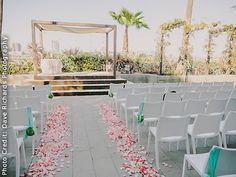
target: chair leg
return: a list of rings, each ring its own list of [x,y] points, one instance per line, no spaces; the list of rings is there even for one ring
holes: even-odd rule
[[[141,125],[137,124],[137,133],[138,139],[138,143],[140,143],[140,126]]]
[[[147,150],[149,153],[150,149],[149,150],[150,147],[151,135],[151,131],[149,129],[148,138]]]
[[[196,154],[196,151],[195,138],[192,136],[191,135],[192,145],[193,154]]]
[[[155,154],[156,162],[157,170],[160,169],[159,166],[159,152],[158,141],[156,140],[156,136],[155,138]]]
[[[182,172],[182,177],[185,177],[186,163],[186,158],[184,157],[183,167]]]
[[[24,142],[23,142],[20,148],[20,152],[23,162],[22,163],[24,166],[25,169],[27,166],[26,162],[26,158],[25,151]]]
[[[226,139],[227,141],[226,135],[222,133],[222,136],[224,148],[227,148],[227,142]]]
[[[218,143],[221,148],[222,146],[222,141],[220,133],[218,135]]]
[[[204,147],[208,146],[207,145],[207,138],[205,138],[204,141]]]
[[[126,126],[128,129],[128,112],[126,108],[124,108],[125,118],[126,122]]]
[[[177,152],[179,150],[179,146],[180,142],[178,140],[177,142]]]
[[[20,175],[20,156],[19,151],[18,151],[15,157],[16,164],[15,168],[16,167],[15,171],[16,169],[16,177],[19,177]]]
[[[187,135],[185,142],[186,140],[186,153],[189,154],[190,154],[190,148],[188,136]]]
[[[35,151],[35,136],[36,135],[32,136],[32,155],[34,155]]]

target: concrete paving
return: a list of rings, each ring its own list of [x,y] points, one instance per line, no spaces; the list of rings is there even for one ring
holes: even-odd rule
[[[63,168],[61,172],[57,172],[56,176],[59,177],[122,177],[125,173],[120,168],[123,161],[120,156],[119,152],[117,152],[116,147],[111,141],[106,134],[106,126],[103,122],[99,114],[99,109],[97,105],[98,103],[105,102],[111,105],[111,99],[107,96],[84,96],[78,97],[57,97],[51,102],[56,103],[62,103],[68,105],[70,108],[69,123],[72,129],[72,134],[69,140],[72,142],[73,146],[70,157],[71,164],[69,168]],[[180,177],[182,172],[183,159],[185,152],[185,147],[184,143],[180,143],[180,150],[176,151],[176,145],[174,142],[171,146],[171,151],[168,151],[169,144],[161,144],[160,155],[161,173],[168,177]],[[204,152],[208,152],[212,145],[217,143],[217,139],[212,139],[207,142],[207,147],[203,147],[203,142],[199,140],[197,152],[199,153]],[[141,144],[146,146],[147,142],[147,128],[143,127],[142,129]],[[189,170],[186,174],[190,177],[200,177],[194,170]],[[154,158],[154,144],[152,143],[150,150],[150,154],[149,159]],[[230,147],[236,147],[236,139],[232,137]],[[30,153],[27,153],[28,162],[30,161],[31,157]],[[169,166],[163,165],[163,163],[168,165]]]

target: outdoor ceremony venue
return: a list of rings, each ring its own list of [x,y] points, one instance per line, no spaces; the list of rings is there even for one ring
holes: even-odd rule
[[[236,177],[236,0],[182,0],[178,1],[166,0],[135,1],[83,0],[60,1],[0,0],[1,72],[1,113],[0,142],[1,176],[14,177]]]

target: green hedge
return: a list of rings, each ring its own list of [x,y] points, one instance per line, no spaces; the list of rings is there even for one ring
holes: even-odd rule
[[[63,72],[72,72],[95,71],[105,71],[105,64],[106,60],[104,54],[100,53],[82,52],[79,51],[75,52],[65,52],[62,54],[56,56],[56,58],[61,58],[63,65]],[[141,54],[134,54],[134,53],[126,56],[118,55],[117,60],[116,67],[117,65],[117,71],[123,73],[133,73],[137,72],[142,73],[154,73],[159,74],[159,63],[155,57],[151,55]],[[221,59],[216,61],[213,59],[209,66],[207,66],[205,60],[194,60],[192,66],[192,74],[198,75],[207,74],[209,68],[209,74],[236,74],[236,61],[233,62],[230,68],[225,60]],[[18,74],[33,73],[33,66],[32,59],[20,59],[14,60],[9,62],[9,74]],[[163,70],[165,74],[170,75],[175,75],[175,72],[177,64],[177,60],[169,60],[165,59],[163,65]],[[112,56],[109,56],[109,63],[112,64]],[[0,71],[2,71],[1,66]]]

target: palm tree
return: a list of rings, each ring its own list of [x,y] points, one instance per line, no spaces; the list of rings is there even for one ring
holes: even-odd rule
[[[125,31],[123,41],[123,52],[127,54],[128,52],[128,29],[130,26],[134,26],[138,29],[143,28],[143,27],[149,29],[149,28],[146,22],[143,20],[144,16],[142,16],[142,11],[141,11],[134,13],[124,8],[122,8],[118,14],[116,12],[112,11],[109,12],[112,18],[118,22],[120,24],[125,26]]]

